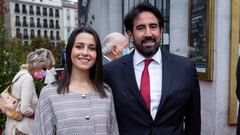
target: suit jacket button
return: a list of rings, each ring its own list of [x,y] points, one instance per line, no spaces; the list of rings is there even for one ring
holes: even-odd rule
[[[82,94],[81,97],[84,98],[87,96],[84,94]]]
[[[90,119],[90,116],[86,116],[85,119],[88,120]]]

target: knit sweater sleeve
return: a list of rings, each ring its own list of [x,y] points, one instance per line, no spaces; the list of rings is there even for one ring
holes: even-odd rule
[[[111,134],[114,135],[119,135],[119,130],[117,121],[116,114],[115,110],[114,101],[111,88],[106,84],[104,84],[105,90],[108,92],[106,93],[110,93],[108,95],[111,100],[111,114],[110,118],[111,124],[110,123],[111,127]]]
[[[55,135],[56,133],[56,119],[53,110],[50,98],[48,97],[52,94],[49,94],[49,89],[43,89],[40,95],[36,110],[35,119],[34,117],[33,134],[36,135]]]

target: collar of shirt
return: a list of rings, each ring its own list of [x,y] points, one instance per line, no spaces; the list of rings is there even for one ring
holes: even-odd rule
[[[133,62],[134,66],[137,66],[143,62],[146,58],[140,54],[137,50],[138,49],[135,49],[133,57]],[[152,58],[156,64],[161,65],[162,63],[162,58],[160,46],[158,50],[152,57]]]
[[[103,57],[110,61],[112,60],[107,57],[108,56],[103,55]]]

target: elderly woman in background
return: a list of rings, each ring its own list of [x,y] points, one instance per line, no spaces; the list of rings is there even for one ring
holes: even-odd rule
[[[44,78],[45,74],[45,70],[51,67],[55,64],[55,61],[52,52],[47,49],[41,48],[39,49],[34,50],[36,51],[28,53],[26,64],[21,65],[21,69],[20,70],[15,76],[12,81],[12,82],[17,81],[13,84],[12,89],[12,95],[20,99],[21,101],[20,111],[23,115],[24,117],[21,121],[17,121],[12,119],[8,117],[6,123],[6,135],[30,135],[32,134],[32,130],[33,120],[38,99],[36,92],[34,83],[33,78],[40,79]]]

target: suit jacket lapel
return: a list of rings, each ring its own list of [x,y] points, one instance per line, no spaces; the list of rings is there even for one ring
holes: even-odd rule
[[[141,95],[139,88],[138,88],[135,76],[133,61],[133,57],[134,51],[128,55],[123,63],[124,65],[124,75],[126,80],[128,84],[129,87],[130,85],[130,90],[132,93],[140,103],[146,110],[148,110],[147,105],[146,105],[144,100],[142,96]]]
[[[173,64],[173,59],[170,58],[172,57],[169,57],[168,53],[164,53],[162,50],[162,94],[160,104],[158,108],[158,110],[155,120],[158,116],[159,112],[161,109],[166,99],[166,96],[168,95],[169,89],[170,84],[171,86],[171,82],[173,75],[173,69],[172,62]]]

